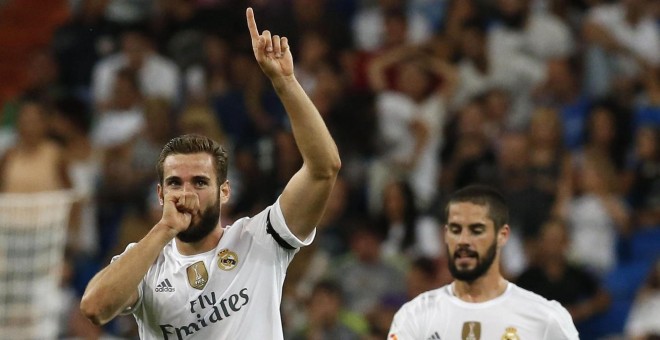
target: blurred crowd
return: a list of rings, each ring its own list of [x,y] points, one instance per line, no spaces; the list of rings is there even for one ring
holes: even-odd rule
[[[282,304],[286,339],[385,339],[394,311],[417,294],[450,282],[442,233],[444,201],[450,192],[471,183],[491,184],[503,191],[510,205],[513,236],[504,251],[503,270],[510,281],[561,303],[570,311],[584,340],[614,335],[638,340],[660,337],[660,2],[649,0],[145,0],[70,0],[70,20],[53,32],[51,44],[35,51],[27,61],[29,85],[16,97],[0,105],[0,192],[36,192],[70,188],[81,196],[72,213],[62,288],[68,302],[62,312],[62,338],[136,337],[131,319],[120,319],[103,329],[95,328],[80,317],[76,302],[90,277],[129,242],[138,240],[160,217],[155,166],[162,145],[173,136],[185,133],[207,134],[229,148],[232,198],[221,214],[223,226],[272,204],[301,161],[281,104],[254,60],[243,13],[248,5],[254,8],[260,27],[289,38],[294,58],[296,76],[328,124],[342,155],[343,168],[314,243],[300,251],[289,268]]]

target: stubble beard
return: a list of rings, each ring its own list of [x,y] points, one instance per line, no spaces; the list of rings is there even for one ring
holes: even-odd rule
[[[497,243],[495,239],[484,255],[483,260],[478,253],[476,259],[477,263],[475,267],[471,269],[459,269],[456,264],[457,254],[453,255],[449,254],[449,250],[447,246],[447,254],[449,271],[456,280],[469,282],[470,283],[483,276],[490,268],[493,264],[496,256],[497,248]]]
[[[200,241],[210,234],[215,229],[219,222],[220,216],[220,207],[219,200],[216,200],[216,202],[205,209],[200,216],[200,220],[196,223],[189,226],[185,231],[179,232],[176,236],[179,240],[185,243],[194,243]]]

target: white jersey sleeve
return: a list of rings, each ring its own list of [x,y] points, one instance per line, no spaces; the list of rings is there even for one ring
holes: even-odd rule
[[[268,219],[273,230],[271,232],[270,227],[266,228],[267,233],[275,239],[278,244],[284,248],[289,248],[297,249],[311,244],[315,236],[316,230],[315,228],[304,240],[298,239],[290,230],[284,218],[280,203],[279,197],[276,202],[269,211]],[[279,243],[279,239],[285,242],[285,244]]]
[[[417,324],[417,318],[415,314],[414,307],[411,303],[406,303],[395,315],[392,322],[388,336],[388,340],[408,340],[421,339],[423,338],[419,331],[422,327]]]
[[[579,340],[578,332],[572,320],[571,316],[565,308],[561,304],[556,301],[549,301],[550,312],[548,326],[544,339],[547,340]]]

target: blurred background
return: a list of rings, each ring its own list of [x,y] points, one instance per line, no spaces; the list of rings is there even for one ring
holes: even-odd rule
[[[93,326],[78,313],[78,302],[88,280],[128,243],[139,240],[161,216],[156,196],[156,161],[163,143],[179,133],[202,133],[224,144],[230,151],[231,202],[223,210],[222,225],[258,212],[273,202],[301,163],[282,105],[255,63],[245,22],[245,7],[254,7],[259,28],[289,37],[298,79],[328,124],[342,155],[343,167],[314,244],[301,250],[289,268],[282,303],[286,339],[385,339],[394,311],[417,294],[450,282],[442,233],[444,202],[451,191],[475,182],[497,186],[509,200],[513,236],[504,250],[503,271],[509,280],[566,306],[584,339],[660,339],[660,1],[646,0],[101,0],[0,0],[0,191],[3,195],[72,189],[79,198],[72,207],[57,278],[58,339],[137,339],[133,317],[121,317],[102,329]],[[0,250],[0,270],[16,250],[13,246]],[[13,299],[3,298],[0,308],[10,309]],[[13,279],[5,268],[4,281]]]

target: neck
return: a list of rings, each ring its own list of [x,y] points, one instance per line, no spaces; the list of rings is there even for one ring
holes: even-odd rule
[[[548,259],[543,266],[543,269],[549,278],[554,281],[558,280],[563,274],[565,268],[565,264],[563,260],[553,259]]]
[[[201,240],[197,242],[187,243],[175,238],[176,247],[180,254],[187,256],[199,254],[207,252],[215,248],[218,244],[224,232],[224,229],[218,225],[212,232]]]
[[[474,63],[477,69],[483,74],[488,74],[489,69],[489,65],[488,61],[485,56],[485,55],[479,57],[474,59]]]
[[[32,140],[28,141],[24,140],[22,141],[17,145],[19,148],[29,152],[29,151],[33,151],[37,149],[41,145],[44,140],[45,139],[39,139],[35,140]]]
[[[460,299],[467,302],[476,303],[488,301],[496,298],[505,292],[508,283],[501,275],[498,271],[489,271],[489,272],[476,280],[471,282],[456,280],[454,282],[454,294]]]

